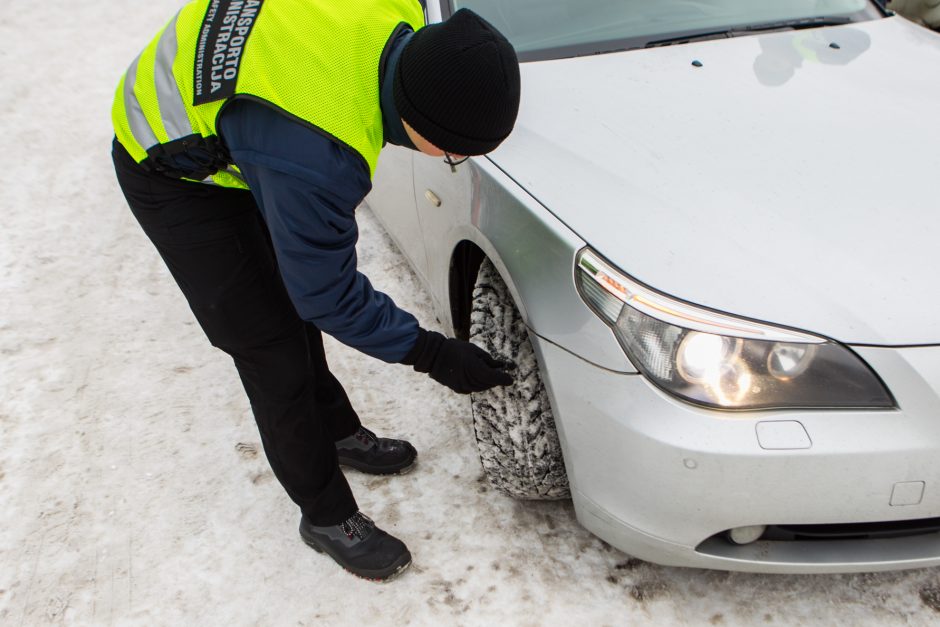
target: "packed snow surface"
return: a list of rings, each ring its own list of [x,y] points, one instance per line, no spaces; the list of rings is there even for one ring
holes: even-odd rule
[[[407,542],[414,556],[414,567],[388,585],[359,581],[304,545],[297,535],[298,513],[269,472],[249,409],[230,359],[210,347],[153,248],[133,220],[115,183],[109,157],[111,97],[121,72],[181,4],[178,0],[87,0],[83,2],[4,0],[0,29],[0,356],[0,625],[90,624],[191,625],[488,625],[765,624],[926,625],[940,622],[940,578],[936,569],[866,575],[824,576],[767,576],[665,568],[636,561],[601,542],[578,525],[569,502],[518,503],[487,488],[473,444],[469,401],[402,366],[385,365],[329,340],[327,354],[367,425],[381,433],[409,437],[420,451],[420,467],[404,477],[380,478],[348,473],[362,509]],[[431,328],[437,328],[426,294],[365,207],[360,210],[362,270]]]

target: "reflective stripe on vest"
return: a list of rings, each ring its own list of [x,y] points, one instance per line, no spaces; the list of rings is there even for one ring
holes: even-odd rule
[[[148,161],[149,153],[164,145],[189,138],[196,142],[203,136],[193,126],[187,112],[173,69],[178,50],[177,39],[177,28],[181,10],[134,61],[129,67],[118,88],[112,112],[116,135],[127,150],[139,162]],[[247,187],[241,175],[234,166],[227,166],[211,177],[203,178],[200,182],[216,184],[214,178],[219,179],[219,184],[231,187]],[[142,65],[147,59],[152,59],[152,63],[146,66],[152,70],[152,81],[140,81],[138,76]],[[149,93],[156,107],[148,107],[150,118],[144,113],[145,105],[137,95],[138,90],[142,93]],[[147,84],[152,85],[152,89],[146,89]]]
[[[124,108],[131,131],[139,146],[152,146],[158,143],[149,123],[143,113],[142,108],[134,93],[134,85],[136,85],[137,72],[143,51],[130,66],[125,77],[123,87]]]
[[[177,22],[179,18],[179,12],[164,30],[158,42],[156,52],[154,78],[155,87],[157,91],[161,117],[166,131],[169,137],[182,137],[194,132],[186,112],[185,106],[173,73],[173,64],[177,54]]]
[[[213,173],[205,181],[229,187],[248,187],[218,140],[216,128],[217,115],[231,98],[247,97],[267,103],[346,145],[361,157],[373,175],[382,140],[381,115],[378,99],[378,67],[381,54],[396,28],[403,23],[416,30],[425,24],[419,0],[345,0],[340,4],[292,0],[194,0],[183,7],[129,67],[117,90],[112,115],[118,139],[137,161],[161,169],[161,164],[173,163],[172,156],[179,153],[210,155],[202,174]]]

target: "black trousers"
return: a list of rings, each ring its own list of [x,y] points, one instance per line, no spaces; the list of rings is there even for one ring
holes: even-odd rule
[[[361,424],[341,384],[328,369],[320,330],[300,318],[289,299],[280,276],[267,228],[250,192],[173,179],[142,169],[115,139],[112,154],[119,184],[135,217],[164,260],[210,342],[233,358],[258,426],[264,450],[275,476],[306,517],[315,525],[337,524],[357,511],[357,505],[338,463],[334,442],[355,433]]]

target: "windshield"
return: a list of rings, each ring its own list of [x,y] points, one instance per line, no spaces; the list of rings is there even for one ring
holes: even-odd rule
[[[849,21],[860,21],[881,15],[869,0],[537,0],[451,0],[452,10],[468,7],[488,20],[509,38],[522,61],[584,55],[642,47],[660,41],[762,25],[826,18]]]

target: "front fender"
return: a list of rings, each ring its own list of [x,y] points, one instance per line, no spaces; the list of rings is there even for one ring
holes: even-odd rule
[[[450,265],[456,262],[454,256],[461,242],[472,242],[491,260],[506,284],[527,326],[537,335],[594,364],[618,372],[637,372],[624,354],[612,332],[584,303],[577,291],[574,280],[575,255],[586,244],[543,206],[489,160],[474,159],[469,173],[471,199],[465,215],[454,221],[445,238],[451,255],[446,264],[432,261],[431,279],[442,305],[448,305],[442,313],[455,329],[460,325],[452,317],[451,295],[467,289],[472,290],[472,285],[451,285]]]

